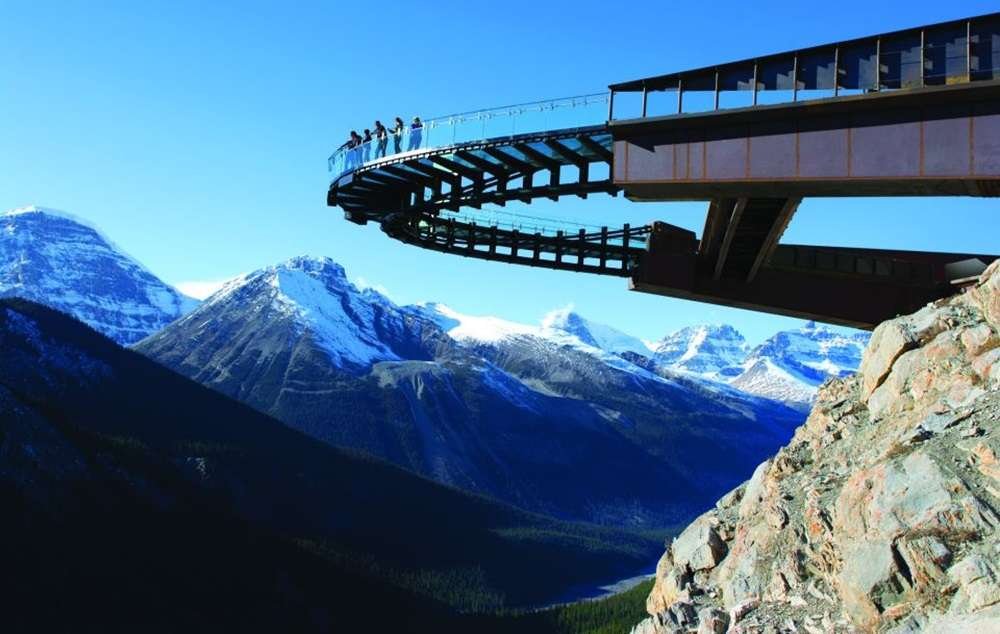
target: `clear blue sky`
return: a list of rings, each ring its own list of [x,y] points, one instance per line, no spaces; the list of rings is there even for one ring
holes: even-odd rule
[[[169,283],[221,279],[302,254],[327,255],[345,265],[349,275],[382,286],[398,301],[439,300],[463,311],[534,322],[550,309],[571,303],[586,316],[649,339],[701,320],[736,324],[753,342],[797,321],[627,292],[623,281],[466,260],[418,250],[386,239],[376,227],[357,228],[325,205],[327,156],[349,127],[365,127],[375,117],[434,115],[601,90],[612,82],[996,10],[995,1],[964,0],[960,3],[841,1],[834,4],[794,1],[680,2],[347,2],[58,2],[2,0],[0,12],[0,210],[31,204],[60,208],[90,220]],[[809,199],[803,205],[784,240],[893,248],[993,252],[1000,250],[1000,202],[987,199]],[[689,203],[637,205],[607,198],[561,202],[592,223],[659,219],[700,230],[706,205]],[[529,211],[544,215],[556,208],[535,204]],[[947,213],[949,223],[928,221]]]

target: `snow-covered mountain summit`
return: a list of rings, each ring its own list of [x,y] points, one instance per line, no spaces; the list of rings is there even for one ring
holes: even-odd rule
[[[785,402],[807,410],[819,386],[829,378],[843,377],[856,371],[860,364],[861,356],[870,336],[867,332],[845,334],[809,321],[801,328],[777,333],[752,350],[742,364],[743,372],[730,383],[739,389]]]
[[[588,320],[569,308],[557,309],[545,315],[538,325],[515,322],[492,316],[479,316],[464,314],[444,304],[431,302],[405,307],[410,312],[435,323],[454,340],[472,344],[497,344],[516,339],[531,338],[562,346],[568,346],[603,356],[632,352],[647,357],[651,356],[652,350],[639,339],[608,326]]]
[[[748,352],[749,348],[742,334],[731,326],[719,324],[704,324],[684,328],[662,339],[656,346],[653,359],[658,365],[674,369],[693,373],[708,378],[723,380],[735,377],[742,371],[740,367]]]
[[[42,303],[72,315],[122,344],[132,343],[160,329],[197,306],[197,301],[182,294],[159,279],[137,261],[126,254],[93,226],[64,212],[36,206],[30,206],[0,213],[0,296],[16,296]]]
[[[702,325],[686,327],[666,337],[656,345],[652,363],[658,369],[686,373],[729,384],[745,392],[784,402],[800,409],[808,409],[819,385],[829,378],[840,377],[856,371],[869,335],[863,332],[846,333],[808,321],[801,328],[779,332],[751,350],[741,334],[730,325]]]
[[[427,358],[419,340],[413,337],[420,334],[419,324],[411,325],[412,317],[372,288],[361,290],[347,279],[344,269],[330,258],[301,256],[231,280],[206,300],[199,310],[184,318],[178,325],[193,330],[200,339],[218,341],[218,348],[249,346],[263,356],[285,354],[289,346],[308,344],[324,352],[335,367],[355,373],[366,371],[375,363],[410,358]]]
[[[570,306],[550,312],[545,316],[542,322],[542,331],[550,335],[575,337],[582,343],[612,354],[621,354],[629,352],[649,357],[652,351],[642,340],[622,332],[609,326],[591,321],[574,312]]]

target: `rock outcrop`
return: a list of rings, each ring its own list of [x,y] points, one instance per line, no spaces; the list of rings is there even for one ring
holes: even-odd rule
[[[646,610],[652,615],[634,628],[633,634],[751,632],[1000,632],[1000,428],[1000,261],[996,261],[964,293],[931,304],[912,315],[885,322],[875,330],[857,375],[825,383],[810,416],[788,445],[756,469],[751,479],[721,499],[674,540],[660,561]]]

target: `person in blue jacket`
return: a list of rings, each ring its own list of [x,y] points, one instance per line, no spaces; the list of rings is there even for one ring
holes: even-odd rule
[[[413,122],[410,127],[410,137],[408,146],[408,150],[418,149],[421,145],[422,139],[422,131],[423,125],[421,122],[419,117],[414,117]]]

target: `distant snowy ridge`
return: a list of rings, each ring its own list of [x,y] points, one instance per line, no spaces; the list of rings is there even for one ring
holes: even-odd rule
[[[452,338],[458,341],[478,343],[497,343],[517,337],[532,337],[562,345],[572,346],[584,351],[594,353],[607,353],[615,355],[631,352],[649,357],[653,352],[643,341],[608,326],[587,320],[569,308],[556,309],[545,315],[539,325],[531,325],[506,320],[492,316],[475,316],[461,313],[446,305],[432,302],[405,307],[415,313],[434,322]]]
[[[742,390],[783,401],[804,410],[808,409],[820,385],[828,379],[842,377],[857,371],[862,353],[870,335],[866,331],[845,334],[809,321],[800,329],[779,332],[752,350],[742,364],[743,372],[731,381],[732,385]]]
[[[725,383],[746,392],[786,403],[800,410],[808,409],[820,385],[829,378],[841,377],[857,370],[863,349],[868,339],[868,333],[860,332],[845,333],[808,321],[801,328],[779,332],[751,350],[740,333],[728,325],[702,325],[686,327],[666,337],[656,344],[651,364],[660,371],[678,372]]]
[[[573,311],[572,307],[567,307],[550,312],[544,317],[542,323],[542,332],[574,337],[584,344],[592,346],[610,353],[620,354],[630,352],[648,357],[652,351],[646,343],[639,339],[606,325],[590,321]]]
[[[163,282],[89,223],[63,211],[36,206],[28,206],[0,213],[0,296],[18,296],[45,304],[72,315],[122,344],[130,344],[159,330],[172,321],[194,309],[199,303]]]

